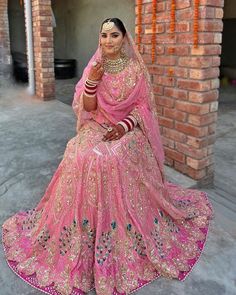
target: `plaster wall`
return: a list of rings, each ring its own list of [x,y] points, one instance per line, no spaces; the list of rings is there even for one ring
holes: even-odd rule
[[[9,23],[10,39],[10,43],[11,51],[15,51],[23,53],[26,53],[26,42],[25,25],[24,14],[24,10],[23,5],[21,8],[19,0],[9,0],[8,3],[8,13]]]
[[[221,66],[225,67],[229,67],[232,69],[229,71],[233,71],[235,72],[229,74],[231,78],[236,77],[236,53],[235,55],[236,49],[236,1],[234,0],[225,0],[224,13],[224,20],[223,18],[224,26],[223,32],[222,45]]]
[[[118,0],[120,1],[102,0],[98,1],[94,0],[70,0],[68,1],[52,1],[52,5],[56,21],[56,26],[54,29],[54,38],[55,58],[72,58],[77,60],[77,71],[78,77],[80,77],[85,66],[97,47],[98,41],[98,34],[101,22],[106,18],[113,17],[118,17],[123,20],[127,27],[131,32],[134,37],[135,23],[135,1],[131,0]]]
[[[228,19],[229,18],[236,18],[236,1],[234,0],[225,0],[224,5],[224,18]]]

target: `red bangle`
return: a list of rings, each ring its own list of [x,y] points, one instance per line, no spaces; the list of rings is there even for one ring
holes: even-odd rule
[[[129,116],[121,121],[120,120],[117,124],[121,125],[125,130],[125,132],[131,131],[137,124],[137,120],[131,115],[129,115]]]
[[[127,124],[128,130],[129,131],[133,129],[134,128],[134,124],[132,120],[128,118],[126,118],[123,120],[122,121]]]
[[[92,82],[92,81],[87,79],[84,86],[84,92],[86,96],[90,97],[94,97],[96,94],[97,86],[97,82]]]

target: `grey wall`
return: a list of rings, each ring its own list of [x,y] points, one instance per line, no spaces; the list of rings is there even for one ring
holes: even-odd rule
[[[118,17],[123,21],[134,36],[135,20],[135,1],[133,0],[85,0],[71,0],[65,1],[53,0],[52,5],[56,21],[56,28],[54,28],[54,34],[55,56],[57,58],[73,58],[77,60],[78,68],[78,78],[82,73],[83,69],[96,49],[98,44],[98,35],[101,23],[105,18],[114,17]]]
[[[224,26],[222,42],[222,51],[221,62],[222,66],[225,66],[232,67],[236,68],[236,18],[234,19],[225,19],[224,22]]]
[[[234,0],[225,0],[224,5],[224,18],[236,18],[236,1]]]
[[[9,0],[8,3],[8,13],[9,23],[10,39],[10,43],[11,51],[16,51],[24,53],[26,52],[26,40],[25,29],[24,12],[24,8],[20,6],[19,0]]]
[[[225,0],[224,13],[224,17],[223,21],[224,25],[223,30],[222,47],[221,64],[222,66],[233,67],[231,68],[236,68],[236,0]]]

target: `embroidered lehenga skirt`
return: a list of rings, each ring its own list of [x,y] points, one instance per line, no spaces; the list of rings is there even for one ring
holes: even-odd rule
[[[17,275],[34,287],[48,294],[67,295],[84,294],[95,288],[98,295],[129,294],[160,276],[184,280],[200,256],[204,246],[212,213],[212,209],[205,193],[191,189],[184,189],[168,182],[164,188],[162,176],[148,141],[140,129],[136,128],[117,141],[105,142],[101,140],[106,131],[94,121],[89,121],[80,130],[77,135],[68,142],[64,155],[43,196],[36,208],[25,212],[19,212],[3,223],[3,243],[8,264]],[[164,193],[167,189],[171,205],[186,212],[189,217],[184,220],[175,220],[163,209],[158,196]]]

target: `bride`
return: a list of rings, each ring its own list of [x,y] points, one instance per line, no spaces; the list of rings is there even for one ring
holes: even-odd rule
[[[160,276],[182,280],[187,276],[199,258],[204,246],[212,213],[212,209],[205,193],[197,190],[183,188],[166,181],[163,168],[164,154],[161,142],[153,93],[147,69],[129,33],[119,19],[113,18],[103,21],[99,35],[99,46],[85,69],[82,77],[76,86],[73,108],[77,116],[77,135],[68,142],[63,158],[51,180],[40,202],[34,209],[24,212],[18,212],[3,223],[3,244],[8,264],[17,275],[29,284],[47,294],[73,295],[84,294],[95,288],[97,295],[129,294],[142,287]]]

